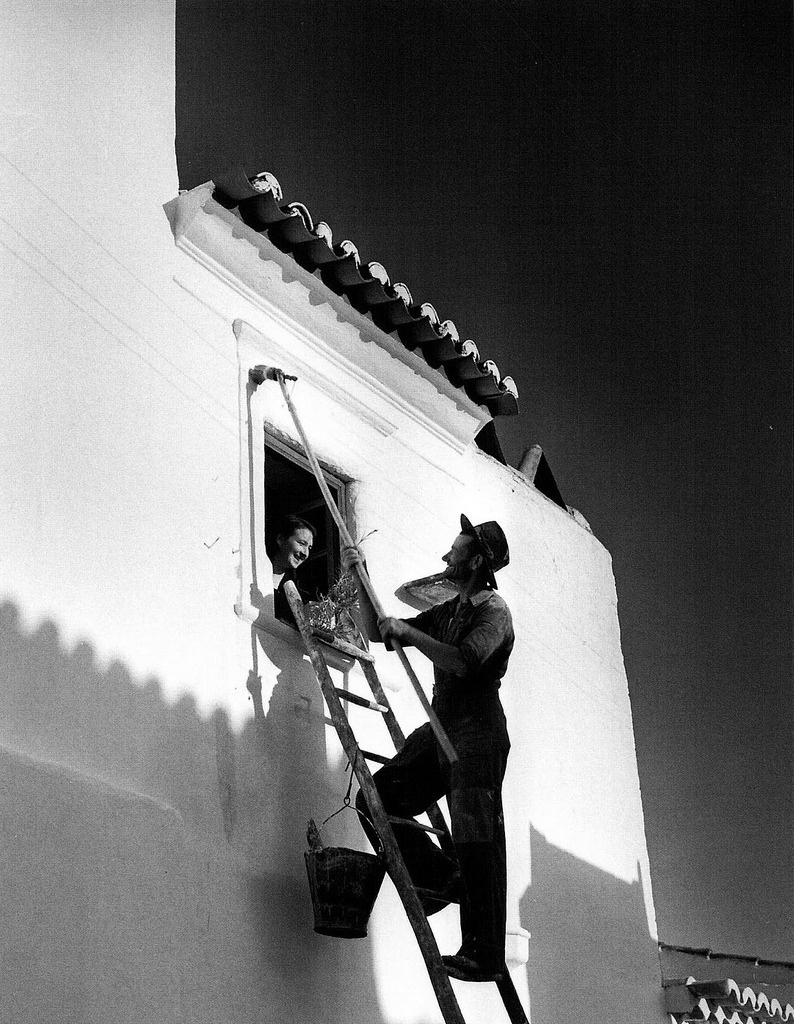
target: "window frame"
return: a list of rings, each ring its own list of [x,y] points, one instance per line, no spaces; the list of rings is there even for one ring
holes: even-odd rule
[[[265,454],[266,442],[303,468],[310,467],[303,447],[283,417],[283,404],[277,396],[277,386],[269,381],[256,385],[249,375],[255,365],[276,363],[270,340],[239,318],[232,323],[237,343],[238,398],[239,406],[239,540],[234,549],[237,583],[234,606],[236,616],[264,640],[266,635],[281,641],[297,655],[306,656],[305,647],[298,631],[275,616],[272,566],[265,547]],[[336,464],[329,464],[327,453],[325,459],[318,459],[323,471],[340,491],[343,518],[354,537],[355,503],[358,481]],[[325,644],[324,651],[328,665],[346,672],[354,665],[353,657]],[[292,362],[285,359],[286,366],[292,367]]]
[[[267,450],[270,449],[308,474],[314,482],[314,474],[302,445],[266,423],[264,427],[263,458],[267,460]],[[349,487],[354,481],[340,472],[338,468],[331,468],[323,460],[317,459],[326,482],[337,498],[337,507],[344,522],[349,524]],[[340,567],[339,552],[328,546],[325,552],[328,560],[326,591],[332,585]],[[267,496],[267,471],[263,464],[263,485],[264,528],[267,532],[268,517]],[[326,509],[326,523],[331,527],[333,535],[337,541],[339,531],[331,516]],[[315,507],[326,507],[325,499],[321,495]]]

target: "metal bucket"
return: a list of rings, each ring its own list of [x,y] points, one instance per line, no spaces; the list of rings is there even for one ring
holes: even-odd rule
[[[314,821],[310,821],[307,836],[311,849],[304,854],[314,912],[314,931],[320,934],[346,938],[366,938],[368,921],[384,877],[385,867],[381,856],[339,847],[322,847]]]

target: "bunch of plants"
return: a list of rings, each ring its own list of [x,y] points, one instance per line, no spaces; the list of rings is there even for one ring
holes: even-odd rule
[[[353,609],[358,607],[358,591],[353,573],[342,569],[337,575],[327,594],[316,601],[309,602],[306,607],[309,621],[317,635],[324,639],[342,639],[360,648],[366,648],[366,641],[358,627],[352,614]]]

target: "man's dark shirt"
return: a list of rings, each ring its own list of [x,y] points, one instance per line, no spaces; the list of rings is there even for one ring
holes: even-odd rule
[[[451,715],[455,717],[495,698],[506,669],[514,643],[514,635],[510,611],[503,599],[495,591],[483,590],[464,603],[457,597],[405,620],[411,626],[441,642],[457,648],[469,667],[464,675],[455,675],[434,665],[433,705],[443,720]]]

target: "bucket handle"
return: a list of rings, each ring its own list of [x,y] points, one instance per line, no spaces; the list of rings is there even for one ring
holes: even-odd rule
[[[361,819],[369,824],[373,835],[377,840],[378,848],[375,855],[382,857],[383,847],[371,818],[356,806],[352,805],[350,795],[352,786],[353,776],[352,770],[347,790],[342,806],[325,818],[318,829],[313,820],[310,820],[306,836],[311,847],[322,847],[320,834],[327,823],[338,814],[347,809],[355,811]]]

